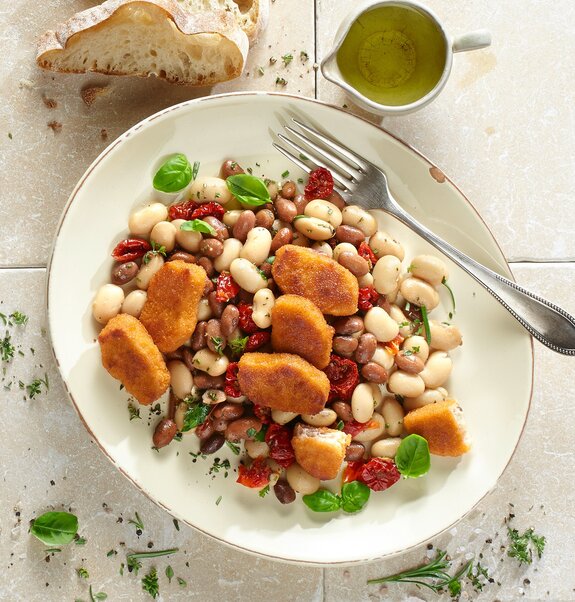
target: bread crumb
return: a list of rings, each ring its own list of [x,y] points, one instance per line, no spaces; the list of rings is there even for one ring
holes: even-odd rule
[[[108,92],[108,88],[101,86],[85,86],[80,92],[81,97],[83,101],[87,106],[91,106],[95,101],[97,97]]]
[[[51,121],[47,124],[49,128],[51,128],[54,132],[55,133],[59,133],[62,129],[62,123],[54,120],[52,121]]]
[[[56,100],[51,98],[49,98],[44,95],[42,95],[42,100],[44,104],[47,108],[52,109],[56,108],[58,104]]]
[[[435,180],[439,183],[443,183],[446,181],[446,177],[444,173],[438,168],[435,166],[433,166],[429,168],[429,172],[430,174],[433,178]]]

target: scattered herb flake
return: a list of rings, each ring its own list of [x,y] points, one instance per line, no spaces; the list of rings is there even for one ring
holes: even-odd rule
[[[159,583],[156,568],[152,567],[147,575],[142,578],[142,587],[143,591],[149,593],[151,597],[155,599],[159,594]]]
[[[181,587],[185,587],[187,586],[187,582],[182,578],[181,577],[177,577],[177,581],[178,583]],[[220,498],[221,500],[221,495]]]
[[[230,441],[226,441],[226,443],[235,455],[239,455],[240,451],[240,447],[236,444]]]
[[[280,85],[285,87],[287,84],[288,83],[286,79],[282,77],[278,76],[275,81],[276,85]]]
[[[171,583],[171,581],[174,576],[174,572],[172,567],[170,566],[172,565],[168,565],[165,570],[165,574],[168,579],[169,583]]]
[[[287,66],[293,59],[294,58],[292,54],[288,53],[287,53],[281,57],[283,62],[284,62],[284,66]]]
[[[284,179],[288,177],[289,177],[289,172],[290,174],[289,170],[284,171],[281,175],[281,178]]]
[[[546,541],[545,537],[536,535],[533,528],[529,528],[521,535],[517,529],[508,528],[508,533],[510,544],[507,554],[510,557],[516,558],[520,564],[531,564],[533,559],[533,552],[534,550],[540,559],[545,547]]]
[[[83,567],[79,567],[81,568],[76,569],[76,571],[79,577],[84,579],[88,579],[89,578],[89,574],[87,570]]]
[[[129,524],[133,524],[136,528],[137,532],[138,530],[143,531],[144,529],[144,525],[137,512],[135,512],[135,517],[134,519],[130,519],[127,521]]]
[[[270,490],[270,486],[269,483],[260,490],[259,491],[259,495],[262,499],[263,498],[268,494]]]

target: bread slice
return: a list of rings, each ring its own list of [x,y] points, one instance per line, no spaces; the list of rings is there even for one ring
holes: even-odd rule
[[[301,424],[295,426],[292,443],[297,463],[309,474],[321,480],[330,480],[336,478],[343,462],[347,448],[351,441],[351,435],[338,430],[325,427],[315,427]]]
[[[186,11],[178,0],[109,0],[103,4],[79,13],[53,31],[45,32],[38,45],[37,64],[44,69],[70,73],[97,72],[107,74],[141,76],[155,75],[172,83],[205,86],[232,79],[240,75],[244,67],[249,45],[247,35],[238,24],[231,11]],[[190,4],[202,5],[205,0],[185,0]]]
[[[454,399],[447,400],[429,404],[409,412],[404,418],[404,427],[408,434],[414,433],[423,437],[428,441],[430,453],[443,456],[459,456],[469,451],[471,445],[470,438],[467,436],[463,411]]]

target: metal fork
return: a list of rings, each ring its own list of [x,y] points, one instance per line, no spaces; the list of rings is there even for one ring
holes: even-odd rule
[[[434,246],[469,274],[509,311],[530,334],[553,351],[567,355],[575,355],[575,319],[561,308],[521,287],[466,255],[433,233],[417,221],[398,204],[391,194],[385,173],[379,168],[331,137],[297,120],[291,119],[298,128],[284,126],[290,137],[280,133],[276,135],[283,143],[296,151],[297,155],[274,142],[273,146],[291,161],[308,173],[313,170],[303,159],[309,159],[318,166],[326,167],[331,171],[337,189],[346,201],[350,201],[367,209],[382,209],[396,218]]]

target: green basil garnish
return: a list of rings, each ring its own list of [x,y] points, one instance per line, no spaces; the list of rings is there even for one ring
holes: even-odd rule
[[[74,538],[78,529],[78,520],[76,516],[67,512],[46,512],[35,519],[30,528],[30,532],[37,538],[44,543],[51,546],[69,544]]]
[[[248,174],[237,174],[229,176],[225,181],[229,190],[242,204],[253,206],[259,206],[271,203],[271,198],[268,190],[263,180],[255,176]]]
[[[193,219],[195,220],[186,221],[180,225],[180,229],[186,231],[195,231],[208,234],[215,236],[217,231],[210,225],[206,222],[200,219]]]
[[[209,405],[199,402],[195,402],[190,404],[184,416],[183,426],[180,432],[186,432],[198,426],[204,422],[208,415],[211,408]]]
[[[341,497],[325,489],[318,489],[315,493],[304,495],[302,499],[305,504],[314,512],[332,512],[340,509],[341,505]]]
[[[153,179],[153,187],[157,190],[169,193],[176,192],[186,187],[196,176],[199,166],[198,162],[194,163],[194,169],[190,164],[187,158],[184,154],[179,153],[171,156],[165,161],[156,173]]]
[[[417,478],[427,473],[430,468],[430,455],[428,443],[426,439],[416,434],[411,434],[403,439],[395,455],[395,461],[398,471],[405,477]]]
[[[343,484],[341,497],[342,499],[341,506],[344,511],[348,513],[354,513],[360,511],[365,505],[369,499],[370,495],[370,489],[365,484],[358,481],[354,481]]]

